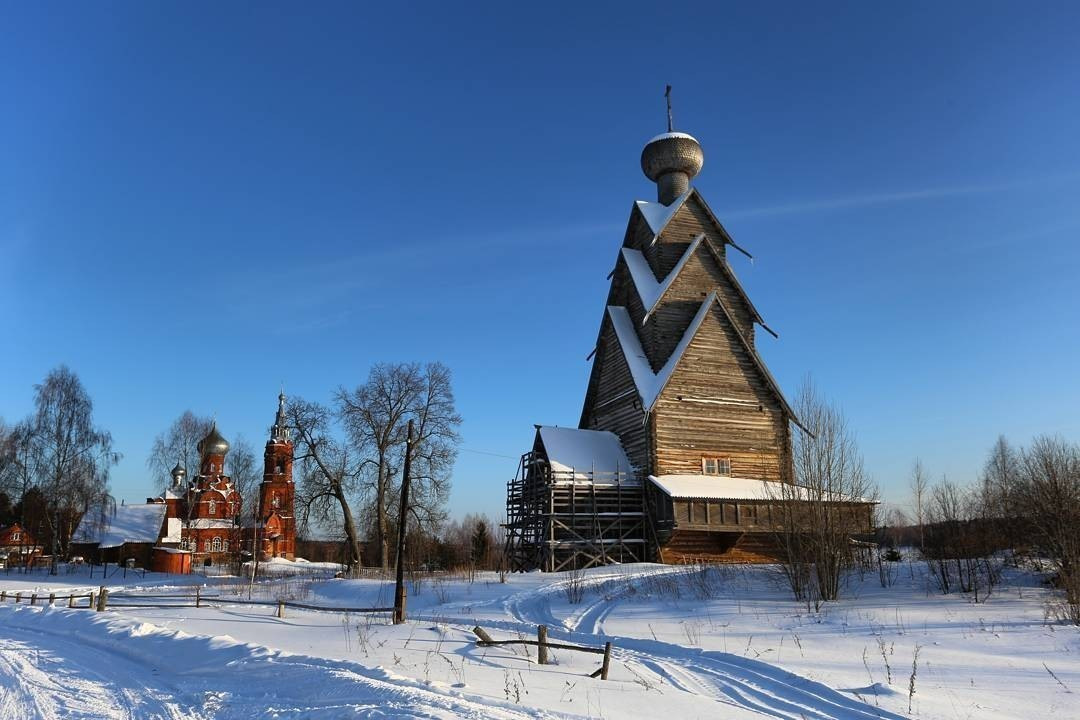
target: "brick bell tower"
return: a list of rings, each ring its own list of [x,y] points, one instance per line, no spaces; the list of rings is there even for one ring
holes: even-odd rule
[[[270,437],[266,444],[264,456],[264,478],[260,486],[257,528],[262,560],[277,557],[293,560],[295,556],[295,531],[293,467],[294,450],[285,416],[285,396],[282,392],[279,396],[279,404],[274,424],[270,430]]]

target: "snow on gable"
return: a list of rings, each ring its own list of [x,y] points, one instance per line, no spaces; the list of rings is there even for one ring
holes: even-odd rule
[[[679,343],[659,372],[654,373],[640,342],[629,314],[625,308],[620,306],[608,306],[608,312],[643,405],[646,411],[651,411],[660,394],[666,385],[686,350],[713,304],[717,301],[715,290],[705,300],[683,335]]]
[[[634,284],[646,310],[643,322],[647,319],[704,239],[705,234],[698,234],[690,244],[675,266],[662,281],[657,281],[650,265],[642,253],[638,250],[624,247],[621,251],[628,268]]]
[[[160,535],[167,508],[164,503],[150,503],[123,505],[116,507],[115,514],[106,517],[101,527],[93,527],[95,519],[89,513],[84,519],[74,536],[77,542],[96,543],[102,548],[118,547],[126,543],[156,543]]]
[[[813,435],[801,422],[751,343],[746,340],[714,290],[704,301],[674,350],[659,372],[654,373],[635,330],[633,321],[624,306],[608,306],[608,314],[646,412],[650,412],[714,303],[724,313],[730,326],[747,352],[751,360],[773,392],[789,419],[806,432]]]
[[[688,191],[680,196],[668,206],[658,202],[636,200],[635,205],[642,214],[653,233],[654,238],[659,235],[686,201],[692,191]]]
[[[590,473],[607,475],[610,480],[618,473],[624,480],[630,477],[631,466],[617,436],[613,432],[549,426],[540,426],[538,430],[551,470],[561,473],[573,473],[574,479],[588,479]]]

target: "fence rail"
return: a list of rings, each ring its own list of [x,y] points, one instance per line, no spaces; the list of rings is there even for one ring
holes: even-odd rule
[[[537,647],[537,663],[543,665],[548,663],[548,649],[557,649],[597,654],[603,655],[602,666],[589,675],[594,678],[598,677],[603,680],[608,680],[612,645],[610,641],[605,643],[603,648],[549,642],[547,638],[547,625],[539,625],[537,629],[537,640],[517,639],[495,640],[480,626],[473,627],[473,633],[478,637],[477,646],[490,646],[511,645],[516,644]]]
[[[157,609],[180,608],[198,608],[223,604],[276,607],[278,617],[284,617],[284,608],[293,608],[319,612],[350,613],[364,614],[393,613],[394,607],[350,607],[324,606],[287,600],[277,600],[233,598],[217,595],[204,595],[198,587],[194,593],[174,593],[170,594],[150,593],[145,594],[120,591],[113,593],[103,586],[95,593],[60,594],[52,593],[48,595],[48,605],[54,605],[56,599],[68,597],[68,608],[98,609],[143,608]],[[36,605],[39,599],[45,599],[43,594],[20,591],[0,591],[0,603],[11,599],[17,604],[26,601],[31,605]],[[140,602],[145,600],[175,600],[179,602]],[[77,604],[84,599],[88,601],[87,605]]]

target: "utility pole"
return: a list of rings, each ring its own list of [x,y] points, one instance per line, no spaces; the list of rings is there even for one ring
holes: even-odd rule
[[[394,603],[393,624],[401,624],[405,621],[406,599],[406,593],[404,583],[404,558],[406,535],[407,515],[409,506],[408,499],[410,486],[411,458],[413,442],[413,422],[410,418],[407,428],[407,437],[402,480],[396,561],[396,581]]]

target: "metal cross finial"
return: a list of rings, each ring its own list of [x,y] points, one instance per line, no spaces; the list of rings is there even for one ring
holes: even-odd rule
[[[672,89],[671,85],[666,85],[665,95],[667,107],[667,121],[668,119],[667,128],[668,132],[673,132],[673,124],[671,102],[670,94]]]

